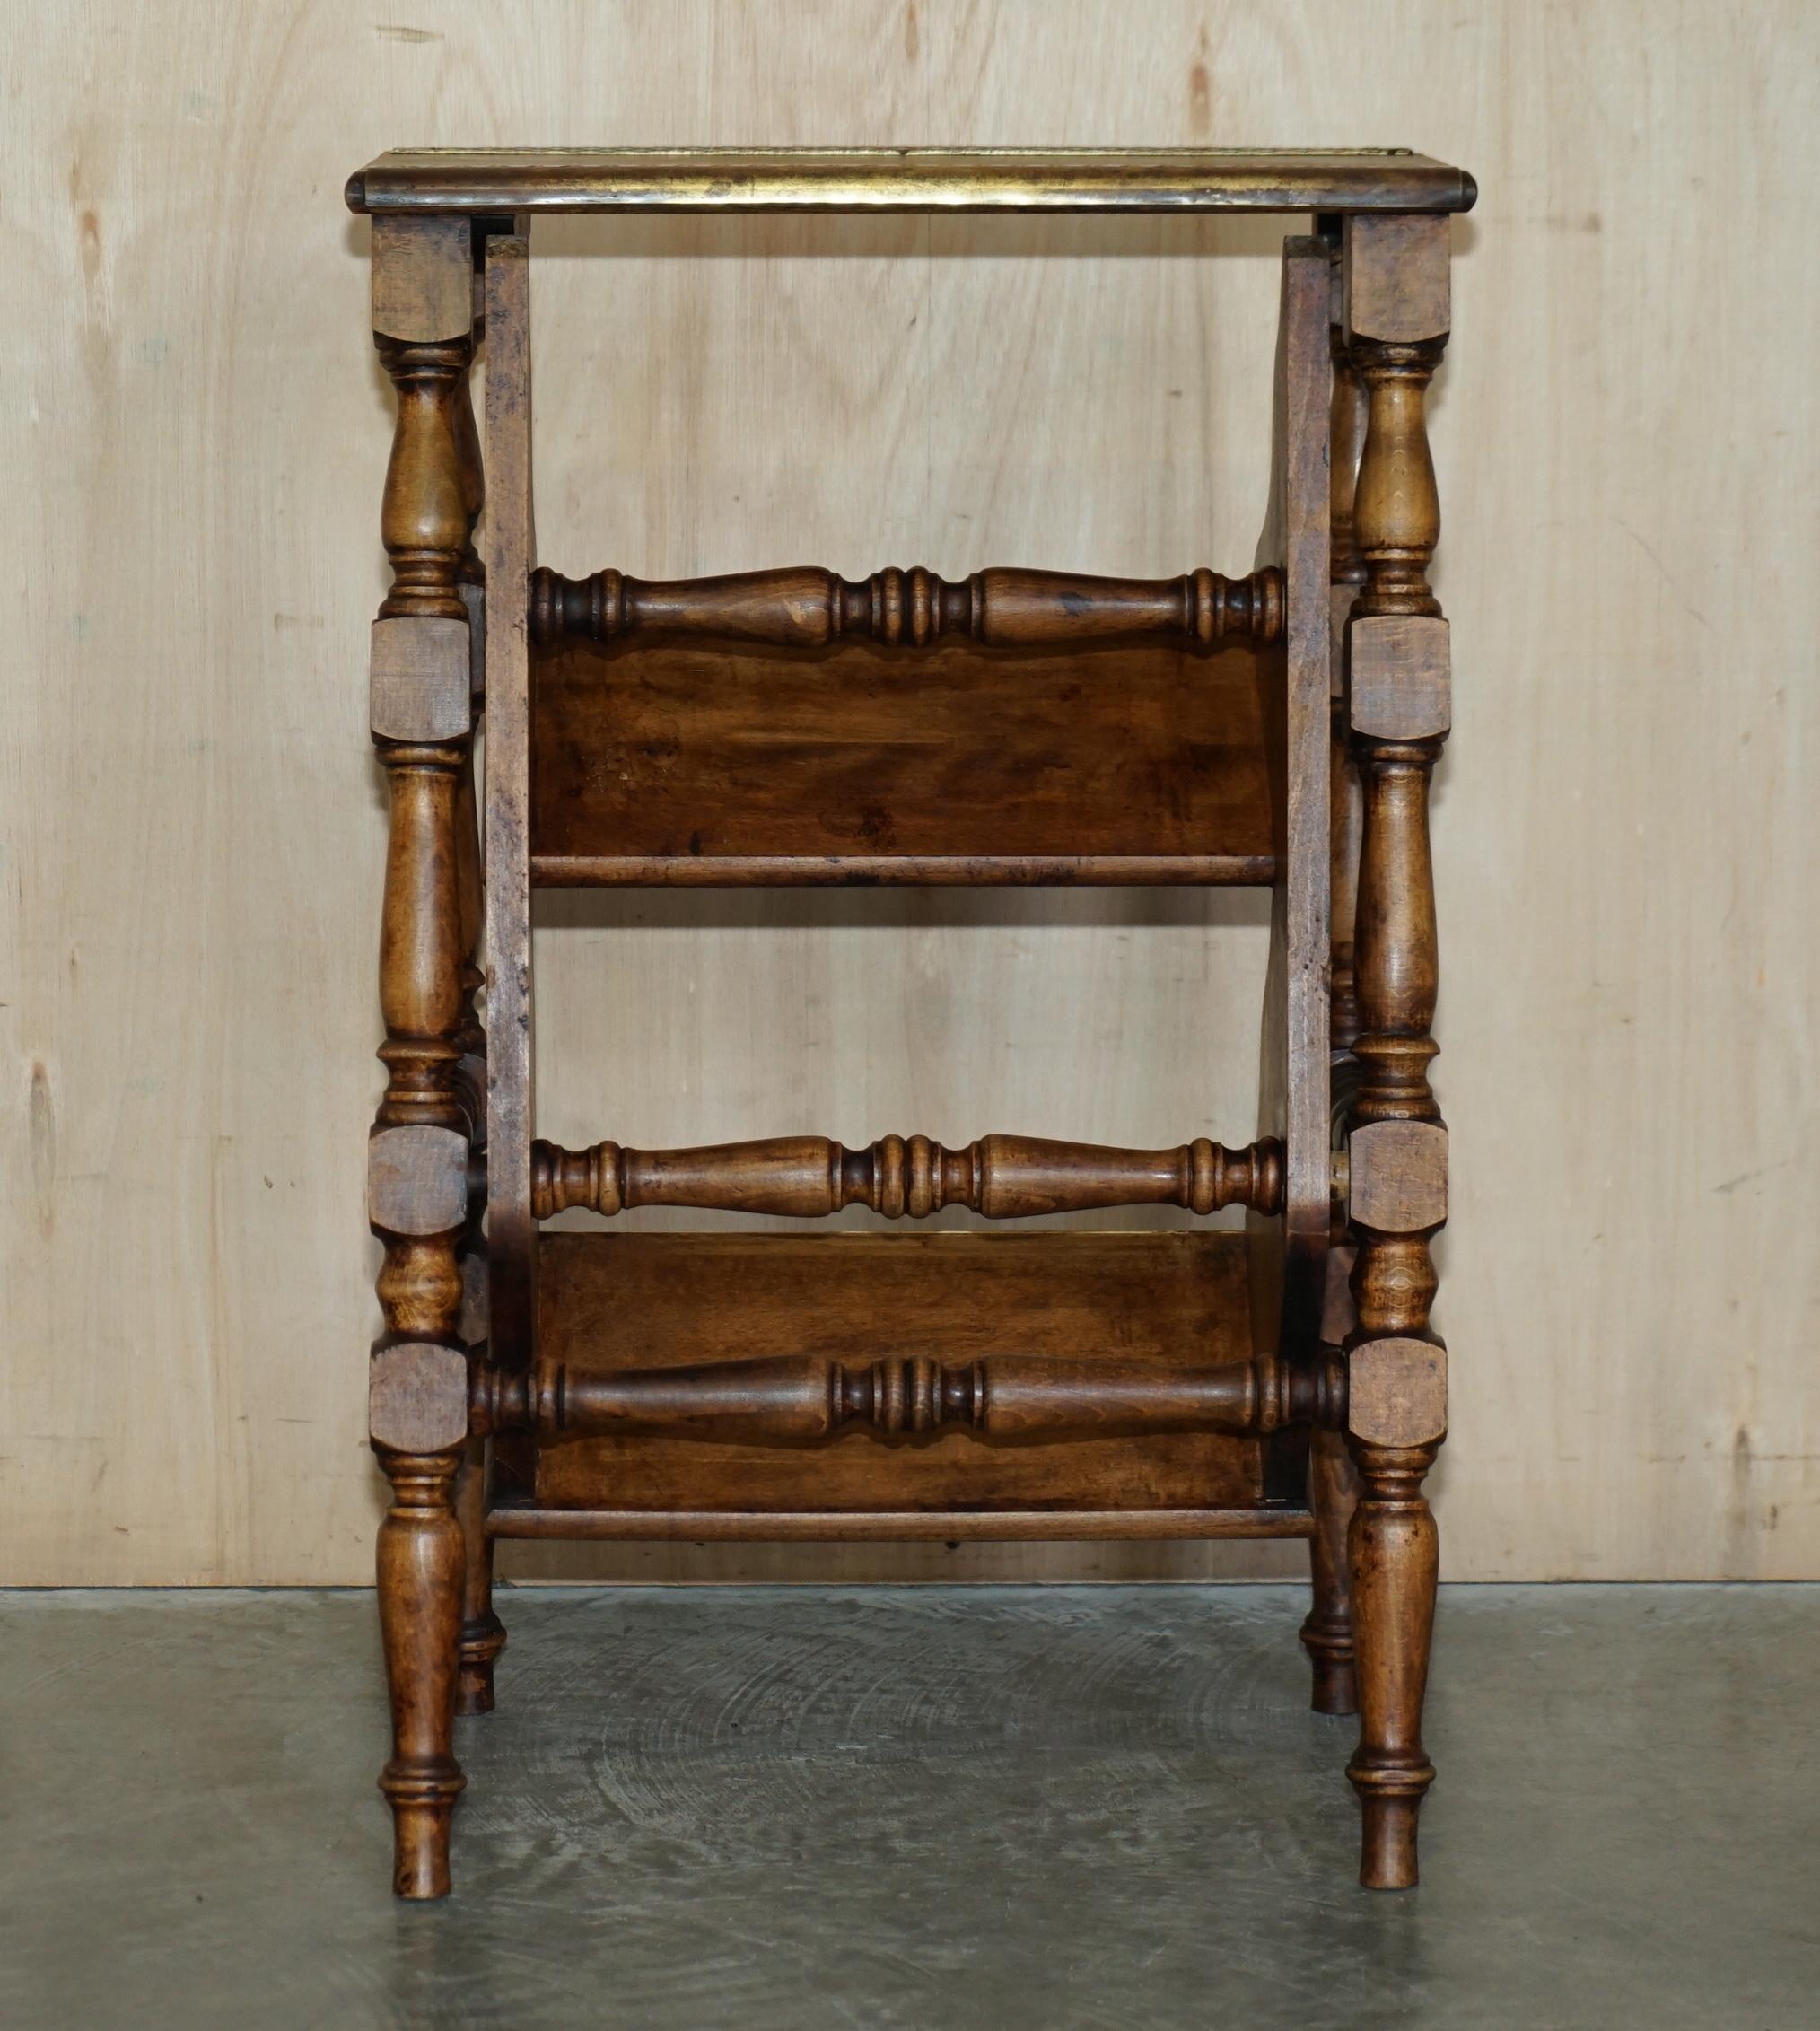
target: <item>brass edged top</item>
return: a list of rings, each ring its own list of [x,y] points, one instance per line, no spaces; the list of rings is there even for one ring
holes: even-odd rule
[[[1406,150],[839,149],[394,150],[382,154],[350,178],[346,195],[351,211],[372,214],[667,211],[671,212],[1465,212],[1477,197],[1475,183],[1466,172]]]

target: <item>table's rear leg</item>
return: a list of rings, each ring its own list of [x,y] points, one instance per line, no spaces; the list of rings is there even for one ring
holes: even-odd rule
[[[1350,1716],[1358,1712],[1354,1626],[1351,1590],[1349,1536],[1360,1487],[1345,1434],[1317,1423],[1309,1435],[1308,1497],[1316,1525],[1310,1545],[1312,1601],[1299,1635],[1313,1666],[1312,1708],[1331,1716]],[[1348,1283],[1356,1251],[1338,1242],[1328,1253],[1320,1336],[1325,1346],[1337,1346],[1346,1339],[1355,1321]]]
[[[1344,1434],[1318,1427],[1310,1435],[1308,1496],[1316,1527],[1310,1542],[1311,1606],[1299,1632],[1313,1668],[1311,1705],[1317,1713],[1345,1717],[1358,1711],[1354,1657],[1355,1646],[1348,1552],[1349,1533],[1359,1486]]]
[[[486,1439],[470,1438],[455,1483],[454,1506],[463,1531],[465,1557],[456,1712],[462,1717],[490,1713],[495,1704],[494,1674],[495,1660],[507,1644],[506,1632],[492,1604],[494,1542],[485,1528],[490,1476]]]

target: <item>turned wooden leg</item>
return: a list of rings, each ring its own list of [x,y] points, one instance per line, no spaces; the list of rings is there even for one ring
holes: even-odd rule
[[[1420,1484],[1435,1454],[1432,1447],[1397,1449],[1357,1445],[1362,1487],[1350,1533],[1350,1559],[1357,1647],[1361,1742],[1347,1771],[1361,1804],[1363,1829],[1361,1881],[1368,1888],[1401,1889],[1417,1884],[1417,1812],[1435,1773],[1422,1744],[1421,1721],[1427,1682],[1438,1574],[1438,1532]]]
[[[464,1539],[464,1578],[459,1648],[459,1678],[455,1712],[463,1717],[489,1713],[494,1707],[494,1666],[506,1641],[506,1633],[492,1606],[494,1543],[486,1528],[488,1485],[487,1440],[477,1436],[469,1439],[455,1483],[454,1505]]]
[[[451,1809],[465,1781],[452,1754],[458,1643],[460,1631],[463,1567],[462,1531],[451,1502],[459,1454],[381,1455],[391,1485],[393,1501],[380,1531],[377,1564],[380,1615],[390,1696],[394,1750],[378,1780],[395,1817],[394,1891],[413,1901],[441,1898],[450,1891],[449,1846]]]
[[[1351,1282],[1355,1321],[1347,1337],[1347,1434],[1361,1487],[1348,1536],[1361,1739],[1348,1771],[1363,1808],[1362,1883],[1391,1890],[1416,1884],[1418,1809],[1433,1775],[1421,1737],[1438,1573],[1437,1530],[1422,1487],[1446,1431],[1446,1352],[1428,1323],[1437,1284],[1429,1241],[1447,1218],[1448,1137],[1429,1080],[1439,967],[1429,828],[1430,779],[1450,722],[1448,626],[1424,574],[1439,533],[1439,511],[1425,431],[1424,395],[1448,334],[1448,225],[1444,218],[1349,218],[1345,223],[1344,306],[1350,358],[1368,399],[1352,528],[1364,578],[1346,626],[1347,718],[1361,798],[1353,963],[1358,1029],[1347,1151],[1347,1216],[1358,1249]]]
[[[395,575],[372,634],[372,730],[389,786],[389,826],[380,955],[387,1088],[369,1145],[369,1221],[386,1249],[377,1288],[385,1323],[369,1367],[369,1436],[392,1491],[376,1549],[379,1605],[390,1694],[394,1750],[379,1780],[395,1817],[395,1890],[412,1900],[448,1894],[450,1815],[463,1782],[451,1748],[467,1562],[454,1484],[469,1447],[469,1350],[463,1330],[462,1247],[471,1228],[468,1170],[481,1099],[465,1062],[473,1049],[474,880],[464,872],[464,798],[471,796],[471,645],[462,577],[480,491],[464,389],[471,356],[471,230],[466,219],[375,221],[372,241],[374,334],[398,400],[381,527]]]

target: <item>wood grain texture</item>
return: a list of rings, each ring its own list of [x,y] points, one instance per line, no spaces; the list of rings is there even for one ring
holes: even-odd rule
[[[930,1354],[956,1366],[1009,1353],[1051,1361],[1093,1353],[1148,1370],[1161,1385],[1177,1370],[1249,1360],[1242,1246],[1234,1235],[547,1235],[541,1243],[539,1370],[566,1369],[578,1401],[588,1401],[589,1379],[783,1354],[840,1361]],[[1162,1510],[1242,1507],[1264,1496],[1265,1448],[1257,1439],[1204,1431],[1073,1439],[1066,1446],[1001,1446],[963,1426],[928,1444],[883,1448],[855,1429],[818,1446],[755,1446],[736,1438],[614,1433],[568,1438],[538,1448],[536,1499],[542,1507],[760,1510]]]
[[[533,845],[538,880],[729,880],[756,863],[805,861],[817,880],[914,878],[932,862],[1058,863],[1163,862],[1162,874],[1236,881],[1267,880],[1275,863],[1256,655],[1244,644],[1213,655],[1154,645],[1095,653],[988,650],[944,642],[917,652],[851,644],[816,652],[573,644],[536,656],[533,698]]]
[[[1815,559],[1817,272],[1802,252],[1817,155],[1813,7],[1768,0],[1746,30],[1689,0],[1620,0],[1582,12],[1152,0],[1140,36],[1116,0],[867,4],[679,10],[546,0],[533,42],[514,13],[462,0],[403,16],[334,4],[95,4],[21,12],[8,44],[31,85],[3,136],[13,269],[0,513],[21,591],[0,650],[0,1163],[8,1345],[0,1370],[0,1577],[22,1582],[364,1581],[381,1493],[363,1440],[372,1265],[359,1261],[360,1133],[378,1095],[372,948],[385,814],[359,767],[390,393],[368,361],[367,226],[340,208],[346,171],[392,140],[1178,144],[1402,137],[1475,171],[1481,202],[1454,230],[1454,344],[1429,405],[1447,531],[1434,574],[1455,637],[1454,731],[1433,806],[1446,967],[1436,1086],[1457,1142],[1438,1325],[1453,1345],[1449,1441],[1431,1480],[1454,1578],[1820,1575],[1820,1260],[1813,1040],[1820,1032]],[[538,269],[541,521],[547,556],[670,578],[818,559],[853,575],[897,556],[960,575],[995,557],[1148,576],[1246,557],[1266,485],[1269,356],[1282,221],[539,221],[556,258]],[[1247,1133],[1265,930],[1254,893],[546,896],[540,1134],[651,1145],[914,1123],[946,1139],[1003,1122],[1095,1142]],[[591,1570],[641,1577],[1299,1571],[1302,1547],[591,1547]],[[508,1563],[583,1571],[556,1548],[506,1547]]]

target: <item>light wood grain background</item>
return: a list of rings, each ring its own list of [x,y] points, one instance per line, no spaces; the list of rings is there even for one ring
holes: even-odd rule
[[[1454,1435],[1437,1478],[1447,1573],[1457,1578],[1820,1577],[1820,1138],[1816,1133],[1816,265],[1810,255],[1820,14],[1805,0],[1730,13],[1692,4],[1002,0],[477,4],[104,1],[10,13],[5,25],[4,526],[13,591],[0,689],[0,1229],[6,1254],[0,1390],[0,1579],[59,1584],[363,1580],[381,1489],[363,1441],[372,1253],[363,1221],[363,1135],[379,1086],[373,965],[382,814],[365,731],[365,627],[384,581],[376,521],[390,407],[365,335],[364,228],[340,207],[346,172],[395,143],[1407,143],[1473,169],[1483,201],[1456,232],[1456,341],[1432,404],[1458,704],[1437,806],[1445,973],[1437,1084],[1454,1130],[1457,1193],[1437,1318],[1454,1347]],[[1275,244],[1287,224],[899,222],[539,227],[540,538],[551,564],[678,573],[772,564],[1028,564],[1144,573],[1247,565],[1264,496]],[[562,899],[540,933],[544,1131],[572,1140],[1006,1129],[1136,1142],[1249,1132],[1264,932],[1254,898],[1093,893]],[[631,1575],[1174,1575],[1284,1571],[1281,1547],[592,1550],[585,1569]]]

